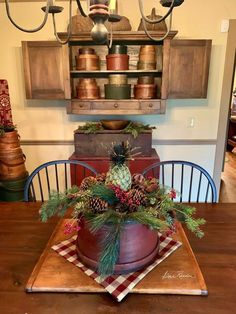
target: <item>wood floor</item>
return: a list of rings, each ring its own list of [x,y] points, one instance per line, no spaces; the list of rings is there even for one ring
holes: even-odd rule
[[[228,202],[236,202],[236,150],[233,151],[235,152],[226,152],[225,164],[224,171],[222,174],[221,184],[219,201],[227,203]]]

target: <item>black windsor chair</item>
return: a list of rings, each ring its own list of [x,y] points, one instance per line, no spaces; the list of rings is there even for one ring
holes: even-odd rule
[[[43,202],[48,199],[50,192],[53,191],[62,192],[67,189],[71,187],[71,181],[77,183],[85,177],[90,176],[94,176],[98,173],[94,168],[87,164],[83,162],[76,160],[53,160],[45,163],[39,166],[31,173],[26,182],[24,189],[24,201],[35,201],[39,200]],[[70,179],[73,178],[73,180]]]
[[[158,178],[161,186],[166,186],[174,189],[179,192],[175,200],[178,202],[209,202],[213,203],[217,202],[217,193],[215,184],[211,176],[205,169],[198,165],[194,163],[188,161],[178,160],[169,160],[167,161],[161,161],[153,164],[144,169],[142,174],[146,177],[151,176]]]

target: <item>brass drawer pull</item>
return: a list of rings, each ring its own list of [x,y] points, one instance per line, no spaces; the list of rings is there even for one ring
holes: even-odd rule
[[[118,104],[116,102],[114,105],[114,108],[118,108]]]
[[[81,102],[79,105],[80,108],[83,108],[84,106]]]
[[[153,104],[151,103],[150,102],[148,106],[151,108],[153,107]]]

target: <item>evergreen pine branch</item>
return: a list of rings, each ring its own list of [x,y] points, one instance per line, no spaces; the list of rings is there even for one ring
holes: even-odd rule
[[[151,127],[148,125],[144,125],[143,123],[139,122],[133,122],[131,121],[123,131],[125,133],[130,133],[134,138],[138,138],[136,137],[145,130],[148,130],[153,129],[156,127]]]
[[[196,234],[197,237],[202,238],[204,236],[204,232],[201,230],[199,226],[205,224],[206,221],[205,220],[201,218],[197,219],[193,219],[192,217],[186,217],[185,222],[187,228],[191,231]]]
[[[108,275],[113,273],[114,267],[116,262],[118,258],[120,246],[120,237],[122,226],[122,219],[121,219],[116,223],[118,224],[113,224],[109,225],[109,230],[106,236],[103,240],[102,245],[102,251],[99,260],[98,273],[103,276],[104,275]]]
[[[184,206],[180,204],[176,204],[175,210],[177,217],[178,220],[185,223],[187,228],[200,238],[204,236],[204,232],[200,229],[200,226],[206,223],[205,219],[201,218],[195,219],[195,218],[191,216],[195,213],[196,209],[192,207],[188,206]]]
[[[73,194],[73,195],[77,195],[75,194],[78,190],[79,189],[75,186],[65,192],[61,192],[53,191],[50,193],[48,201],[43,203],[40,210],[40,217],[42,221],[42,222],[46,222],[49,218],[55,215],[57,215],[61,217],[65,214],[68,208],[73,206],[78,202],[80,197],[76,197],[70,198],[69,196]]]
[[[103,226],[107,224],[119,224],[119,221],[124,218],[122,214],[111,209],[105,212],[98,215],[95,213],[89,212],[85,214],[84,215],[85,218],[89,225],[89,231],[93,233],[97,231]]]
[[[151,213],[144,211],[138,211],[130,214],[129,213],[127,217],[137,222],[148,226],[152,229],[157,230],[163,230],[167,228],[168,226],[168,224],[164,221],[149,214]]]
[[[94,134],[98,132],[99,131],[104,129],[101,123],[102,122],[86,122],[85,125],[81,126],[78,127],[78,130],[84,131],[85,134]]]

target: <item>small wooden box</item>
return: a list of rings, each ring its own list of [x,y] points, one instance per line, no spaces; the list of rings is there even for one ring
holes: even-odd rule
[[[138,156],[152,156],[152,130],[146,130],[139,134],[137,138],[135,138],[130,134],[126,134],[119,130],[102,130],[95,134],[87,134],[83,131],[77,130],[74,133],[75,155],[79,157],[88,156],[108,156],[108,148],[110,148],[113,143],[120,143],[123,141],[129,141],[131,147],[138,147],[137,152],[141,152]]]

